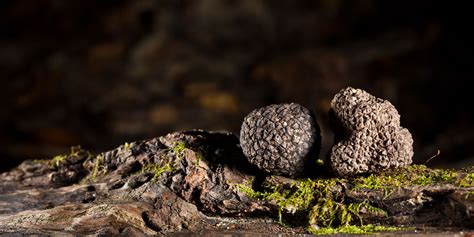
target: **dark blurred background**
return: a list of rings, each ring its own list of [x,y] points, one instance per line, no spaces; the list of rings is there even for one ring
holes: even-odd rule
[[[439,150],[441,154],[428,164],[435,166],[457,167],[474,164],[474,136],[472,100],[472,89],[467,83],[474,78],[474,61],[471,10],[459,2],[435,1],[380,1],[304,0],[292,1],[262,0],[171,0],[167,1],[133,0],[70,1],[58,0],[0,0],[0,77],[2,89],[0,96],[0,148],[1,170],[5,170],[25,159],[40,159],[67,152],[70,146],[80,144],[91,151],[102,151],[113,148],[125,142],[160,136],[172,131],[197,128],[213,130],[229,130],[238,134],[242,118],[253,109],[270,103],[298,102],[315,111],[323,130],[325,151],[331,145],[332,135],[327,125],[327,113],[332,96],[346,86],[358,87],[392,102],[402,115],[402,125],[410,129],[415,139],[415,161],[422,164]]]

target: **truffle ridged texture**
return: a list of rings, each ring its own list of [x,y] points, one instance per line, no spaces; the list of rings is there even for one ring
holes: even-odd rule
[[[336,144],[332,148],[330,154],[331,167],[338,176],[346,177],[359,174],[374,173],[394,168],[405,166],[412,162],[413,150],[413,140],[411,134],[407,129],[400,126],[400,116],[394,106],[388,101],[378,98],[360,89],[349,88],[340,91],[332,100],[330,113],[335,133]]]
[[[315,161],[319,150],[321,141],[319,128],[312,113],[308,109],[298,104],[292,103],[290,104],[283,104],[271,105],[261,108],[255,110],[246,116],[242,125],[240,135],[240,143],[244,154],[250,162],[266,172],[273,174],[294,177],[302,176],[305,171],[305,166],[313,157]]]

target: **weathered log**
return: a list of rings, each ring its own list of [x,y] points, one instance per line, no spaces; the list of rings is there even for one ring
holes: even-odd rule
[[[294,180],[277,176],[267,176],[246,161],[239,146],[238,140],[233,134],[198,131],[189,131],[170,134],[159,138],[122,145],[116,149],[94,156],[80,149],[72,149],[71,154],[56,157],[47,161],[26,161],[16,168],[0,175],[0,233],[45,234],[69,233],[74,234],[162,234],[182,231],[225,230],[245,230],[275,233],[300,233],[328,226],[370,224],[417,227],[434,226],[474,229],[474,176],[472,167],[457,171],[433,170],[419,166],[395,172],[349,179],[319,178]],[[322,204],[332,204],[334,216],[327,216],[328,212],[323,212]],[[427,173],[417,178],[409,177],[423,172]],[[289,225],[280,225],[278,215],[282,222]]]

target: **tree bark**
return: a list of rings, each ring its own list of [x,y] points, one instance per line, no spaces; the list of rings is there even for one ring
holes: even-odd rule
[[[223,230],[242,230],[275,233],[305,233],[304,225],[296,224],[291,228],[278,224],[278,213],[281,208],[272,200],[253,197],[241,189],[242,185],[253,186],[256,190],[269,185],[290,185],[294,180],[282,177],[266,175],[247,162],[238,145],[238,139],[230,133],[215,133],[203,131],[177,132],[153,139],[122,145],[116,149],[93,156],[82,150],[73,150],[71,154],[48,161],[26,161],[16,168],[0,175],[0,233],[43,234],[113,234],[142,235],[163,234],[184,231]],[[338,183],[337,192],[343,192],[346,200],[360,202],[364,200],[386,211],[388,216],[366,214],[362,216],[364,223],[377,223],[390,225],[427,226],[474,228],[474,198],[472,186],[464,187],[443,183],[426,186],[415,185],[393,189],[388,197],[381,190],[357,189],[349,182]],[[298,214],[283,211],[285,218],[299,219]],[[465,175],[473,170],[458,171],[459,175]]]

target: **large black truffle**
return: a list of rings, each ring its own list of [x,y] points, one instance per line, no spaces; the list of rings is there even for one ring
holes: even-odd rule
[[[375,97],[360,89],[349,88],[340,91],[332,100],[330,115],[335,135],[336,144],[332,148],[330,152],[330,160],[333,171],[339,176],[346,177],[361,174],[374,173],[398,167],[406,166],[412,162],[413,150],[413,140],[411,134],[407,129],[400,126],[400,116],[394,106],[388,101]]]
[[[266,172],[273,174],[291,177],[296,177],[304,175],[305,171],[305,167],[311,160],[315,161],[319,152],[321,140],[319,127],[314,117],[310,111],[299,104],[292,103],[290,104],[284,104],[270,105],[253,111],[246,116],[242,125],[240,135],[240,142],[243,152],[250,162]]]

